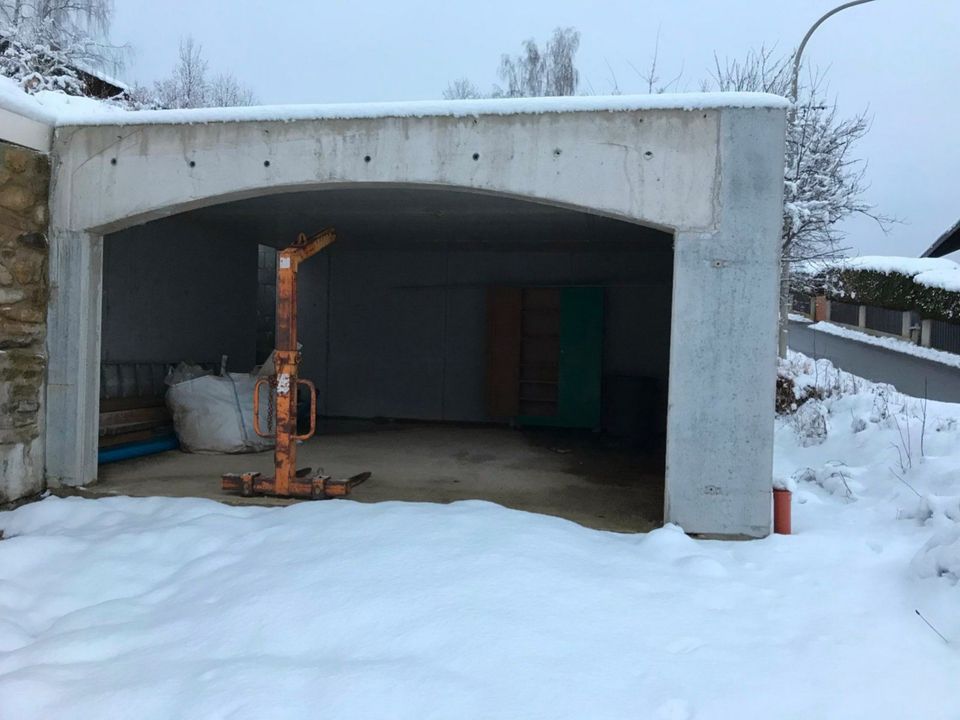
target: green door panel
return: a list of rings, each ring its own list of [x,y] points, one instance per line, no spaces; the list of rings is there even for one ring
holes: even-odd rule
[[[561,289],[559,381],[558,394],[558,410],[556,415],[543,417],[523,416],[517,418],[517,422],[523,425],[597,429],[601,425],[601,395],[604,289],[600,287],[573,287]]]

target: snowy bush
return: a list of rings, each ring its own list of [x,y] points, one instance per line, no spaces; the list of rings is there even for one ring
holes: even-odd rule
[[[951,527],[943,528],[937,531],[915,556],[912,562],[913,569],[921,577],[928,578],[945,577],[955,582],[960,581],[960,523]]]
[[[818,400],[812,400],[803,404],[793,415],[793,424],[800,442],[803,447],[822,444],[827,439],[828,431],[827,412],[822,402]]]
[[[830,494],[845,500],[852,500],[856,498],[849,475],[849,470],[843,462],[831,461],[818,470],[808,467],[803,468],[795,472],[792,478],[795,487],[804,484],[814,484]]]
[[[33,33],[29,33],[17,35],[12,28],[3,28],[0,32],[4,39],[0,44],[0,75],[14,79],[24,91],[32,94],[42,91],[52,91],[65,93],[71,95],[83,95],[85,91],[85,84],[74,64],[74,58],[82,54],[82,48],[70,44],[64,47],[55,47]]]

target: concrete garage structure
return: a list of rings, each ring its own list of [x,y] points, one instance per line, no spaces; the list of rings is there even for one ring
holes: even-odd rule
[[[212,360],[226,352],[236,368],[246,370],[255,361],[257,244],[285,245],[300,232],[336,226],[339,242],[303,268],[301,338],[305,346],[304,376],[320,381],[323,415],[496,423],[485,400],[489,345],[489,297],[493,288],[514,288],[536,299],[571,288],[598,289],[602,298],[602,428],[630,433],[641,404],[655,415],[658,382],[665,397],[665,519],[693,533],[757,537],[770,532],[775,329],[785,103],[764,95],[693,95],[672,97],[499,101],[120,114],[61,124],[54,136],[50,215],[50,297],[45,425],[47,481],[52,485],[84,485],[95,481],[101,361]]]

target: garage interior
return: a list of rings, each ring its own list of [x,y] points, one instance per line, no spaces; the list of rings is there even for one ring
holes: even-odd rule
[[[317,383],[319,433],[299,449],[300,462],[342,477],[369,470],[374,476],[351,496],[357,501],[483,499],[519,509],[558,515],[592,527],[641,532],[662,523],[673,256],[671,233],[592,214],[512,198],[438,188],[373,186],[266,195],[194,210],[117,232],[104,238],[101,343],[101,451],[169,434],[169,416],[163,406],[164,378],[170,366],[185,361],[217,371],[225,355],[228,370],[246,373],[264,360],[272,347],[274,250],[288,245],[301,233],[336,227],[338,241],[300,267],[299,332],[303,350],[301,376]],[[234,498],[220,494],[219,477],[223,472],[270,471],[273,455],[194,455],[174,451],[101,465],[94,493],[105,494],[200,496],[235,502],[283,503],[271,498]]]

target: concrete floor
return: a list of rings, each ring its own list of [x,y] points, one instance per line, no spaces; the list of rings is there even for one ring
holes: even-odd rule
[[[518,509],[563,517],[590,527],[627,532],[647,531],[662,523],[663,467],[630,445],[590,433],[393,422],[327,421],[315,438],[299,446],[298,466],[321,467],[328,473],[343,478],[369,469],[373,478],[356,488],[351,498],[364,503],[389,500],[445,502],[467,499],[483,499]],[[107,495],[205,497],[233,503],[284,504],[291,502],[270,498],[246,498],[223,495],[219,488],[220,473],[256,470],[272,475],[272,452],[243,455],[195,455],[174,451],[154,456],[101,466],[99,481],[80,494],[98,496]]]

